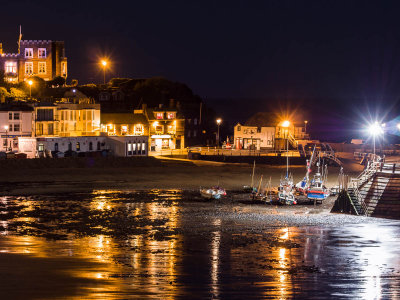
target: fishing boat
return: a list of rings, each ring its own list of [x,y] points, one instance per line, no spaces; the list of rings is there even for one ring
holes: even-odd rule
[[[322,174],[320,171],[320,164],[318,161],[317,165],[318,169],[310,183],[308,189],[307,187],[306,194],[308,199],[317,203],[322,203],[322,201],[326,199],[330,194],[329,190],[325,185],[325,184],[327,177],[327,165],[323,166],[322,169]]]
[[[280,183],[280,185],[278,191],[278,200],[280,204],[285,205],[293,205],[297,204],[294,193],[295,189],[293,182],[293,179],[291,174],[289,174],[289,170],[288,143],[288,139],[287,139],[286,168],[286,176],[281,178]]]
[[[310,183],[309,180],[309,176],[311,172],[311,166],[313,163],[313,162],[315,155],[315,145],[310,159],[311,160],[306,160],[306,173],[303,179],[295,185],[295,187],[296,191],[300,193],[305,195]]]
[[[293,205],[297,204],[294,193],[294,189],[293,180],[291,175],[284,176],[286,177],[281,178],[280,184],[278,192],[278,199],[280,204],[285,205]]]
[[[200,188],[200,193],[203,198],[210,199],[220,199],[222,195],[223,196],[226,196],[226,192],[225,189],[222,188],[217,186],[218,187],[204,188]]]

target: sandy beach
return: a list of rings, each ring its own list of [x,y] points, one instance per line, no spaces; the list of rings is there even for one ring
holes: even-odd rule
[[[51,160],[38,160],[32,161],[16,160],[12,162],[0,161],[2,172],[0,182],[0,195],[21,195],[42,194],[63,192],[88,191],[95,189],[175,189],[196,190],[201,186],[207,187],[216,185],[220,185],[229,190],[240,190],[243,186],[251,184],[252,165],[246,164],[213,162],[205,161],[194,161],[183,159],[175,159],[159,157],[149,157],[145,158],[103,159],[91,159],[83,158]],[[286,173],[286,166],[256,165],[254,182],[258,183],[262,174],[265,183],[271,178],[272,186],[278,186],[280,178]],[[344,165],[345,173],[356,176],[364,167],[348,159]],[[305,166],[291,166],[290,170],[296,183],[305,176]],[[327,186],[337,185],[338,167],[329,167]]]

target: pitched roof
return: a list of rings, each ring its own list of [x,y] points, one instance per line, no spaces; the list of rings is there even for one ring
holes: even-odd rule
[[[139,124],[144,124],[148,123],[148,122],[146,118],[143,114],[125,113],[101,113],[101,123],[106,124],[104,123],[119,124],[136,124],[141,123]]]
[[[274,113],[264,112],[258,112],[251,117],[246,121],[244,125],[247,126],[266,127],[276,127],[279,122],[279,121]]]

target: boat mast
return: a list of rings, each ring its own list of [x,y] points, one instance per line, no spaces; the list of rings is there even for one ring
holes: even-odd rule
[[[255,165],[255,159],[253,163],[252,177],[251,184],[251,188],[253,188],[254,180]]]
[[[287,150],[286,154],[287,166],[286,178],[288,178],[288,172],[289,164],[288,149],[288,143],[289,145],[288,139],[289,141],[289,137],[288,135],[287,138]],[[289,135],[289,131],[288,134]]]

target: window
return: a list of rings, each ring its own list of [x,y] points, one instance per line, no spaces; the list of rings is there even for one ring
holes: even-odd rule
[[[46,48],[38,48],[38,58],[46,58]]]
[[[39,62],[38,65],[38,74],[46,74],[46,62]]]
[[[15,132],[19,132],[20,130],[20,124],[14,124],[14,130]]]
[[[97,151],[100,151],[101,148],[100,147],[101,145],[99,141],[97,143]]]
[[[73,143],[69,142],[68,147],[68,151],[72,151],[72,144]]]
[[[14,113],[14,120],[20,120],[20,114],[21,113],[18,112]]]
[[[134,128],[134,134],[137,135],[143,135],[144,133],[144,128],[142,124],[136,124]]]
[[[10,61],[6,61],[8,62],[5,62],[5,71],[6,75],[8,73],[17,73],[17,62]]]
[[[25,74],[28,75],[32,75],[33,73],[33,62],[25,62]]]
[[[93,143],[91,142],[89,142],[89,151],[92,151],[93,149]]]
[[[25,58],[33,58],[33,48],[25,48]]]
[[[142,154],[145,154],[145,143],[142,143]]]
[[[175,133],[174,126],[170,125],[168,127],[168,133],[170,134],[174,134]]]
[[[59,150],[58,145],[58,143],[55,143],[54,147],[54,151],[58,151]]]
[[[54,133],[54,127],[52,123],[49,123],[48,126],[48,133],[49,135],[53,135]]]
[[[257,127],[257,133],[261,133],[261,127]]]
[[[44,144],[39,144],[38,146],[38,150],[39,152],[43,152],[44,150]]]
[[[187,135],[188,138],[192,137],[191,136],[191,132],[192,131],[188,130]]]
[[[67,77],[67,67],[66,62],[62,62],[61,65],[61,76],[63,77]]]
[[[129,142],[127,145],[127,151],[128,155],[132,155],[132,144]]]
[[[13,130],[13,124],[9,124],[9,132],[12,132]]]
[[[76,145],[76,151],[80,151],[80,142],[77,142]]]
[[[127,125],[123,125],[122,127],[121,125],[121,133],[122,135],[126,135],[128,130],[128,126]]]
[[[12,120],[12,112],[9,112],[9,120]]]
[[[194,119],[193,123],[194,121],[194,125],[197,125],[197,118],[194,118]]]
[[[155,126],[156,134],[162,134],[163,132],[163,126],[162,125],[158,125],[156,127]]]
[[[37,109],[37,121],[53,121],[53,117],[54,117],[53,113],[53,109]]]
[[[156,115],[156,119],[163,119],[163,114],[165,113],[161,112],[157,112]]]
[[[173,112],[168,112],[167,114],[167,118],[170,119],[174,119],[175,117],[175,113]]]
[[[193,137],[196,137],[197,135],[197,131],[195,129],[193,132]]]
[[[237,126],[237,131],[241,131],[241,126]]]

